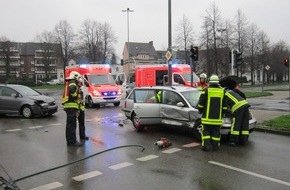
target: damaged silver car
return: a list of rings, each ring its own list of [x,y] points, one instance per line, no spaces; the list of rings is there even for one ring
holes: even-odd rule
[[[196,108],[199,98],[201,92],[195,88],[182,86],[155,86],[153,87],[138,87],[133,90],[127,97],[123,105],[122,109],[124,112],[126,117],[131,120],[135,129],[139,132],[143,130],[145,126],[158,125],[171,125],[177,127],[185,127],[190,129],[196,139],[201,140],[201,115]],[[228,135],[230,131],[231,125],[231,116],[227,114],[223,119],[223,123],[221,129],[221,135]],[[250,113],[250,132],[252,132],[256,125],[256,119]]]

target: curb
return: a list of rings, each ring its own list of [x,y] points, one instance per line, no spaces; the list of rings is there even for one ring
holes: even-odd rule
[[[270,129],[263,128],[257,127],[253,130],[256,131],[268,133],[275,134],[279,135],[290,136],[290,132],[288,131],[282,131]]]

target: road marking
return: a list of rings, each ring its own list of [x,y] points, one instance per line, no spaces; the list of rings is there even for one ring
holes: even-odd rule
[[[30,129],[32,129],[43,128],[43,126],[35,126],[31,127],[27,127]]]
[[[5,131],[10,132],[21,131],[23,129],[12,129],[8,130]]]
[[[109,168],[115,170],[116,170],[126,167],[133,165],[132,163],[124,162],[122,163],[110,166]]]
[[[192,143],[183,145],[182,147],[189,148],[195,147],[200,145],[200,143],[194,142]]]
[[[52,183],[41,186],[31,189],[32,190],[48,190],[55,189],[64,185],[58,182],[54,182]]]
[[[56,123],[54,124],[47,124],[53,126],[59,125],[62,125],[62,123]]]
[[[153,155],[150,155],[142,157],[136,159],[136,160],[141,161],[146,161],[154,159],[158,157],[159,156]]]
[[[237,171],[243,173],[254,176],[264,179],[274,182],[288,186],[290,186],[290,183],[288,182],[287,182],[277,179],[269,177],[268,177],[264,175],[259,174],[245,170],[235,167],[223,164],[218,162],[212,161],[207,161],[211,164],[215,165],[229,169]]]
[[[94,172],[87,173],[82,175],[76,176],[71,179],[73,179],[77,181],[81,181],[91,178],[101,175],[102,175],[102,173],[98,171],[92,171]]]
[[[183,149],[176,148],[172,148],[164,151],[161,152],[169,154],[182,150]]]

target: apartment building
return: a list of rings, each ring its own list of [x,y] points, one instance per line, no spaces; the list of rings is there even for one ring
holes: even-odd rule
[[[17,42],[11,42],[0,42],[0,82],[4,82],[8,79],[14,79],[16,78],[20,80],[31,79],[31,80],[54,79],[63,79],[64,76],[63,71],[63,66],[60,54],[61,49],[59,44],[47,43],[37,43],[29,42],[25,43]]]

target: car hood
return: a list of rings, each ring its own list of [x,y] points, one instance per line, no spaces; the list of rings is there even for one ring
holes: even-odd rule
[[[55,100],[51,97],[50,97],[43,95],[39,95],[37,96],[26,96],[29,98],[35,100],[40,100],[41,102],[41,100],[45,102],[52,102]]]

